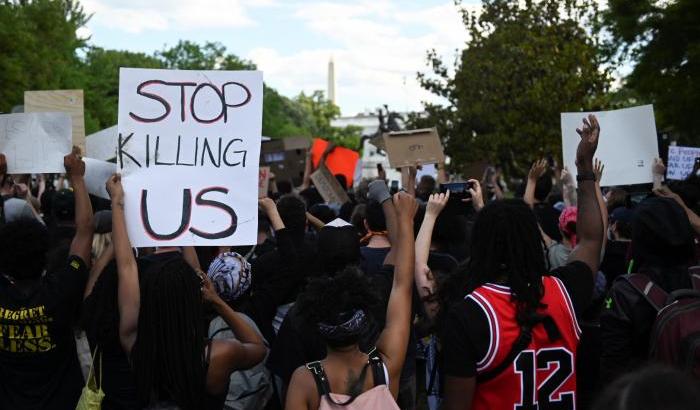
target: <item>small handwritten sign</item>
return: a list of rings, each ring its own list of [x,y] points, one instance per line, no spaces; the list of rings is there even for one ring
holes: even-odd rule
[[[321,196],[326,202],[331,203],[343,204],[349,201],[349,198],[346,192],[334,176],[324,164],[321,165],[311,176],[312,181]]]
[[[700,158],[700,148],[677,146],[670,146],[668,153],[667,178],[673,180],[685,180],[694,168],[696,158]]]
[[[389,158],[391,168],[398,168],[420,164],[428,164],[443,163],[445,160],[443,149],[439,136],[435,128],[423,129],[386,133],[383,137],[384,146]]]

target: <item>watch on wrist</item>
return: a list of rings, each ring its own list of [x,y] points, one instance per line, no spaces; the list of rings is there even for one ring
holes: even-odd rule
[[[587,172],[578,172],[576,178],[577,182],[590,181],[596,181],[596,177],[594,172],[590,171],[585,171]]]

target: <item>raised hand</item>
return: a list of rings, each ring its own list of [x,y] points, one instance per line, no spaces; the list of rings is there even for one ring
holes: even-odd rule
[[[576,165],[579,167],[584,167],[586,168],[592,165],[592,161],[598,146],[600,131],[600,127],[597,119],[594,114],[589,114],[588,117],[583,119],[583,124],[582,128],[577,128],[576,131],[581,138],[577,148],[576,159]]]
[[[599,184],[602,178],[603,173],[604,169],[604,165],[601,161],[596,158],[594,161],[594,166],[595,182]]]
[[[479,180],[471,179],[467,181],[471,184],[471,188],[468,190],[471,195],[471,198],[462,199],[465,202],[471,202],[474,209],[477,211],[481,210],[484,206],[484,202],[482,189]]]
[[[79,155],[80,151],[78,147],[74,147],[72,153],[65,156],[64,159],[64,165],[66,172],[69,176],[71,178],[84,176],[85,172],[85,164],[82,160]]]
[[[447,204],[449,199],[450,194],[449,190],[445,193],[441,193],[431,194],[428,201],[426,208],[426,214],[437,217],[440,214]]]
[[[119,203],[123,202],[124,194],[123,188],[121,182],[121,174],[114,174],[106,181],[106,189],[109,194],[112,201],[116,201]]]
[[[268,197],[263,197],[265,198],[260,198],[258,201],[260,208],[262,208],[265,212],[268,216],[271,212],[271,211],[276,210],[276,204],[273,200]]]
[[[412,222],[416,213],[418,205],[414,196],[402,191],[400,191],[393,196],[393,201],[399,220]]]
[[[530,170],[528,175],[528,179],[536,181],[546,173],[548,168],[548,164],[546,159],[541,159],[533,163]]]
[[[565,185],[569,186],[574,185],[573,175],[571,173],[567,167],[564,167],[561,172],[561,180],[563,185]]]
[[[652,166],[652,170],[653,174],[662,176],[665,175],[666,171],[666,167],[662,159],[660,158],[655,158]]]

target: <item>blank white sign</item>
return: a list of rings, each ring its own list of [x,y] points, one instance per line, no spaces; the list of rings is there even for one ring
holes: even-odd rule
[[[610,111],[590,112],[562,113],[561,118],[563,161],[575,177],[577,172],[575,167],[576,151],[580,138],[575,129],[583,127],[582,119],[590,114],[595,114],[599,122],[601,131],[598,148],[595,157],[602,161],[605,166],[601,186],[608,186],[641,184],[653,182],[652,168],[654,159],[659,157],[657,138],[653,108],[652,104],[636,107]]]

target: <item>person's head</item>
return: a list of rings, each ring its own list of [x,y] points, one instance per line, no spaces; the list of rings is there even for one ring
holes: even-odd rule
[[[572,248],[576,246],[577,240],[577,207],[566,207],[561,213],[559,217],[558,226],[563,238],[565,238],[571,246]]]
[[[416,188],[416,197],[420,198],[426,201],[429,197],[436,189],[436,180],[432,176],[428,175],[423,175],[419,181]]]
[[[486,283],[501,283],[509,286],[518,307],[517,321],[521,324],[531,320],[540,304],[543,292],[541,282],[542,275],[548,271],[543,248],[543,242],[535,216],[530,207],[520,200],[501,200],[489,203],[478,214],[472,229],[471,258],[467,266],[467,272],[462,274],[467,284],[465,291],[469,292]]]
[[[203,298],[201,288],[203,282],[181,256],[154,265],[140,276],[140,288],[141,292],[138,328],[138,335],[132,351],[132,360],[138,396],[142,403],[148,403],[155,391],[167,391],[180,408],[194,409],[200,407],[205,394],[206,367],[204,361],[205,338]]]
[[[112,215],[111,211],[105,210],[96,212],[93,219],[94,225],[94,229],[92,245],[92,254],[93,262],[98,259],[109,246],[112,241],[111,233],[112,229]]]
[[[386,220],[384,214],[382,206],[379,202],[372,200],[366,203],[364,224],[367,231],[378,232],[382,232],[387,230]]]
[[[672,199],[653,197],[644,200],[636,207],[632,222],[632,252],[636,267],[640,268],[649,267],[667,267],[688,265],[694,259],[694,233],[684,209]]]
[[[700,402],[700,388],[695,380],[688,375],[672,368],[655,365],[630,373],[620,378],[606,388],[593,406],[593,410],[695,410]]]
[[[342,270],[347,266],[352,265],[358,265],[360,261],[359,238],[357,231],[352,226],[337,219],[330,225],[335,225],[335,222],[339,222],[337,226],[325,226],[320,230],[318,240],[318,251],[321,267],[323,274],[331,276]]]
[[[358,232],[358,236],[363,237],[367,234],[367,228],[365,227],[365,223],[366,203],[360,203],[355,207],[351,216],[351,220],[350,221],[353,226]]]
[[[25,218],[6,223],[0,227],[0,273],[6,274],[15,279],[21,280],[28,279],[37,279],[43,274],[47,261],[47,254],[49,250],[49,234],[45,226],[34,218]]]
[[[304,291],[297,299],[296,306],[306,328],[318,334],[330,349],[338,349],[356,345],[362,337],[368,333],[375,319],[372,314],[380,303],[380,298],[374,289],[370,280],[356,267],[347,267],[334,276],[323,276],[311,280]]]
[[[277,202],[277,208],[280,216],[286,228],[297,238],[303,237],[306,227],[306,207],[303,201],[299,197],[292,195],[283,195]]]
[[[634,211],[625,207],[618,207],[609,215],[609,227],[612,239],[619,240],[630,240],[632,237],[632,226],[631,224],[634,213]]]
[[[292,184],[290,181],[286,180],[281,180],[277,182],[276,183],[278,191],[281,195],[284,195],[292,193],[293,189]]]
[[[53,195],[51,209],[54,222],[60,225],[69,225],[74,223],[75,211],[75,199],[73,191],[69,189],[63,189],[58,191]]]
[[[534,198],[539,202],[545,202],[552,189],[553,186],[552,181],[552,176],[550,171],[546,171],[544,175],[537,179],[535,189]]]
[[[325,204],[315,204],[309,208],[309,213],[320,220],[325,224],[330,222],[337,217],[335,211]]]
[[[232,304],[239,298],[246,293],[250,286],[252,281],[251,266],[240,254],[233,252],[227,252],[219,255],[213,260],[208,269],[207,274],[218,294],[225,302]]]
[[[631,203],[630,195],[622,188],[614,187],[607,191],[605,196],[607,203],[607,208],[610,215],[616,208],[623,207],[630,207]]]
[[[258,237],[261,238],[267,239],[270,233],[271,225],[269,220],[265,212],[259,209],[258,214]],[[258,245],[261,243],[259,239]]]

